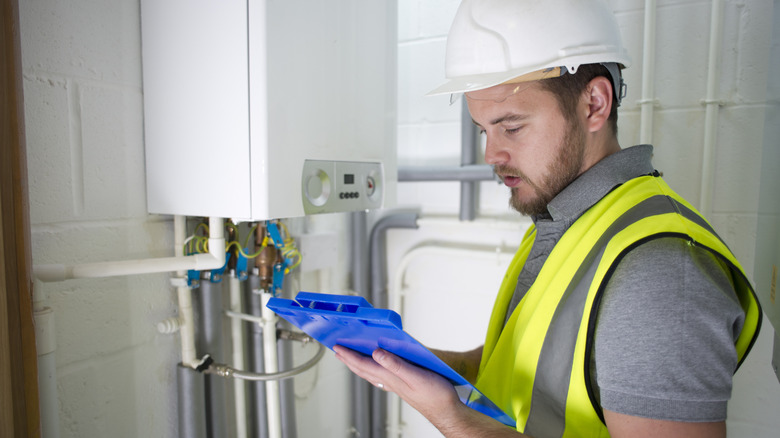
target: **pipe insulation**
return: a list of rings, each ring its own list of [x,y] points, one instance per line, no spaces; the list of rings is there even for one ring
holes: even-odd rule
[[[222,282],[216,283],[202,278],[198,295],[200,322],[198,326],[196,342],[196,349],[204,354],[208,354],[216,361],[225,361],[225,355],[223,337],[223,304],[222,299],[223,293]],[[206,408],[207,424],[210,438],[228,437],[227,414],[227,382],[223,379],[214,376],[206,375],[205,380]]]
[[[178,422],[179,436],[182,438],[207,438],[206,418],[203,414],[203,408],[205,405],[205,376],[187,365],[179,363],[177,367],[177,389]]]

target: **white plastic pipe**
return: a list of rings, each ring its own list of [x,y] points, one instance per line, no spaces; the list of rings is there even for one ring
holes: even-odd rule
[[[40,415],[41,433],[44,438],[59,438],[59,425],[56,365],[56,335],[54,313],[50,307],[44,307],[34,312],[35,331],[37,355],[40,408]]]
[[[199,364],[195,348],[195,328],[191,289],[187,283],[187,268],[176,270],[176,277],[172,279],[172,283],[176,285],[178,302],[182,364],[194,368]],[[218,218],[209,218],[209,257],[216,259],[221,258],[221,262],[217,260],[210,262],[214,265],[205,269],[212,269],[221,267],[225,264],[224,224],[223,220]],[[184,243],[186,239],[186,217],[176,215],[174,219],[174,259],[183,259],[188,257],[184,256]]]
[[[644,29],[643,67],[642,70],[642,96],[639,102],[641,107],[640,120],[640,133],[639,140],[640,144],[652,144],[654,105],[655,105],[654,88],[655,47],[656,27],[656,0],[646,0],[645,4]]]
[[[713,180],[714,157],[717,138],[719,107],[721,103],[717,96],[720,74],[720,56],[722,44],[723,13],[724,5],[723,0],[713,0],[711,12],[710,35],[706,96],[703,102],[706,106],[705,113],[705,126],[702,163],[701,187],[699,208],[701,213],[706,217],[710,217],[712,212]]]
[[[236,423],[236,436],[239,438],[247,438],[247,414],[245,388],[245,384],[243,380],[235,379],[234,384],[235,409]],[[241,319],[231,318],[231,325],[233,362],[234,366],[243,369],[244,367],[244,340]],[[229,283],[230,301],[230,308],[232,312],[242,312],[241,299],[241,283],[234,272],[230,277]]]
[[[475,260],[497,261],[503,263],[509,263],[514,254],[503,252],[497,247],[495,250],[451,247],[440,244],[430,244],[416,247],[403,256],[395,272],[394,278],[389,295],[389,308],[397,312],[403,318],[403,279],[407,269],[412,265],[415,258],[420,257],[431,259],[454,256],[468,258]],[[388,438],[399,438],[402,433],[401,405],[402,401],[395,393],[388,393]]]
[[[188,286],[186,270],[177,270],[174,282],[177,286],[177,294],[179,317],[179,324],[181,348],[182,364],[193,368],[197,366],[196,360],[194,322],[194,314],[192,304],[191,288]],[[174,217],[174,256],[181,257],[184,253],[184,243],[186,239],[186,218],[178,215]]]
[[[208,244],[209,254],[197,254],[188,256],[180,255],[172,257],[90,263],[73,265],[55,264],[34,266],[34,276],[44,282],[53,282],[79,278],[94,278],[168,272],[194,270],[208,270],[222,267],[225,262],[225,254],[224,221],[220,218],[209,218],[210,235]]]
[[[273,295],[267,291],[262,294],[262,311],[261,315],[264,319],[263,330],[264,373],[274,373],[278,372],[278,361],[277,342],[276,323],[278,318],[272,310],[267,307],[267,303]],[[268,417],[268,434],[269,438],[281,438],[282,434],[281,427],[281,415],[280,386],[278,380],[265,381],[266,385],[267,417]]]

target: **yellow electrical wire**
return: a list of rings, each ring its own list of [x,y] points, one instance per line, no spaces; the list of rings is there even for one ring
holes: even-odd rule
[[[291,259],[295,259],[295,261],[292,265],[285,269],[285,274],[289,273],[293,269],[297,268],[301,264],[302,256],[297,248],[287,226],[283,222],[279,222],[285,233],[286,237],[282,237],[282,246],[281,250],[282,254],[285,258]]]
[[[183,250],[184,254],[191,254],[208,252],[208,237],[198,235],[198,232],[202,229],[207,236],[209,233],[209,229],[208,225],[204,223],[199,223],[196,227],[192,235],[186,239],[183,245]]]
[[[231,241],[226,247],[226,251],[230,249],[230,248],[234,246],[237,247],[238,252],[246,258],[248,259],[252,259],[260,255],[261,253],[264,249],[266,245],[262,245],[261,247],[256,253],[252,254],[247,254],[241,246],[237,241]]]
[[[204,223],[201,223],[196,226],[196,228],[193,234],[197,236],[198,232],[201,228],[203,229],[205,234],[208,235],[209,231],[209,229],[208,225]]]
[[[298,267],[302,261],[302,256],[297,248],[286,224],[280,221],[279,223],[284,231],[280,248],[281,255],[287,259],[294,260],[293,264],[285,269],[285,274]],[[198,235],[198,233],[202,229],[207,236],[209,232],[208,224],[200,223],[196,228],[193,234],[186,239],[183,245],[184,254],[204,253],[208,252],[209,237]],[[240,254],[248,259],[252,259],[260,255],[264,249],[268,246],[269,241],[274,241],[267,235],[265,235],[258,251],[252,254],[247,254],[239,243],[240,239],[238,226],[230,222],[225,225],[235,231],[236,239],[226,244],[225,249],[226,251],[235,245]],[[248,246],[250,240],[258,225],[256,223],[250,230],[246,238],[244,246]]]
[[[249,243],[249,242],[251,238],[258,226],[259,225],[255,224],[250,229],[245,241],[244,246],[244,247],[248,247]],[[236,240],[240,240],[238,238],[238,236]]]

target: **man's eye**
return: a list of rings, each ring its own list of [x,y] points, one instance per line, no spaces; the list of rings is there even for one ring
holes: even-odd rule
[[[521,127],[517,127],[513,128],[506,128],[505,131],[506,133],[513,134],[519,132],[521,129]]]

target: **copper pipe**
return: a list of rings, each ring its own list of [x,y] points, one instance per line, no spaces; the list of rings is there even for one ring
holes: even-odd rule
[[[239,253],[237,248],[231,246],[229,251],[230,255],[227,267],[228,271],[236,271]],[[228,231],[227,242],[229,243],[237,240],[236,234],[236,225],[232,226],[227,226]],[[227,223],[233,225],[232,221],[228,221]],[[240,247],[240,242],[237,242],[239,245]]]
[[[260,289],[267,290],[271,287],[273,278],[273,266],[277,259],[277,252],[275,247],[271,245],[267,245],[255,259],[255,265],[258,270],[258,275],[260,279]],[[258,226],[257,229],[255,239],[255,252],[259,251],[267,232],[266,227]]]

